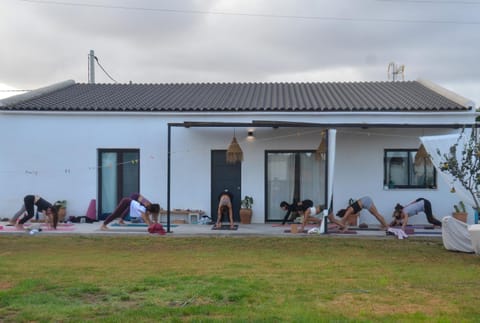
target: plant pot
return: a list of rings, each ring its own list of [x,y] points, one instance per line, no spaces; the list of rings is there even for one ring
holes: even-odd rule
[[[468,213],[462,212],[453,212],[452,214],[454,218],[465,223],[467,223],[467,219]]]
[[[248,209],[242,208],[240,210],[240,220],[241,224],[249,224],[251,223],[252,213],[252,209]]]

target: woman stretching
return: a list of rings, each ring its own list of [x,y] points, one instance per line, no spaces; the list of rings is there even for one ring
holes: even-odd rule
[[[53,205],[39,196],[35,195],[28,195],[24,197],[24,206],[27,213],[20,219],[16,225],[16,228],[23,230],[26,222],[34,217],[34,206],[37,206],[37,211],[43,213],[47,220],[47,223],[50,224],[51,223],[53,228],[56,229],[58,222],[58,211],[57,207]]]
[[[367,210],[381,223],[383,230],[387,230],[389,227],[385,219],[378,211],[372,199],[368,196],[364,196],[353,203],[348,207],[346,209],[342,209],[337,212],[337,216],[342,218],[341,222],[344,226],[345,229],[347,229],[348,218],[354,216],[358,213],[363,209]]]
[[[408,218],[422,212],[426,213],[427,221],[430,223],[437,226],[442,226],[441,222],[433,216],[431,202],[428,200],[423,198],[419,198],[405,206],[403,206],[397,203],[394,213],[393,212],[394,221],[392,221],[392,225],[397,225],[401,224],[404,230],[408,222]]]

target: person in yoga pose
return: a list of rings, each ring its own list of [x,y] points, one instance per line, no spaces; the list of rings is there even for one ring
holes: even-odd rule
[[[283,226],[289,220],[291,215],[293,216],[293,220],[295,218],[298,213],[299,209],[296,201],[294,200],[292,204],[290,204],[287,202],[286,201],[282,201],[280,204],[280,208],[285,211],[286,211],[286,213],[283,219],[282,224]]]
[[[47,224],[52,226],[55,230],[58,223],[58,206],[54,206],[49,202],[37,195],[26,195],[24,198],[24,205],[22,209],[17,212],[20,217],[15,225],[17,229],[24,229],[24,225],[26,222],[34,217],[34,207],[36,206],[38,212],[42,212],[47,220]],[[22,212],[23,208],[25,210]]]
[[[393,216],[394,220],[392,221],[391,225],[401,225],[403,230],[407,225],[409,217],[411,217],[421,212],[425,213],[428,222],[434,225],[442,227],[441,221],[440,221],[433,216],[431,202],[424,198],[419,198],[404,206],[397,203],[394,209]]]
[[[102,230],[108,230],[107,225],[115,219],[120,217],[119,224],[124,224],[124,217],[126,216],[129,209],[132,201],[135,201],[145,208],[145,215],[140,217],[143,219],[152,215],[153,221],[157,222],[159,211],[160,213],[160,204],[152,203],[147,199],[138,193],[133,193],[128,197],[124,197],[119,203],[115,209],[104,221],[100,228]]]
[[[363,209],[367,210],[380,222],[383,230],[388,230],[389,226],[385,220],[385,219],[378,211],[372,199],[368,195],[360,198],[346,208],[338,211],[337,214],[338,217],[342,218],[341,222],[345,230],[349,227],[347,225],[349,218],[354,217]]]
[[[217,210],[217,215],[216,228],[221,228],[222,219],[223,215],[228,214],[228,216],[230,223],[230,229],[234,229],[233,212],[233,208],[232,204],[233,196],[228,190],[224,190],[219,196],[219,202]]]
[[[303,215],[303,221],[300,230],[301,233],[304,229],[304,228],[308,222],[312,222],[321,225],[323,219],[322,212],[324,208],[320,206],[313,206],[313,201],[307,199],[299,202],[298,206],[300,214]],[[333,213],[329,213],[327,217],[329,221],[333,223],[338,225],[342,230],[347,226],[340,221],[336,219]]]

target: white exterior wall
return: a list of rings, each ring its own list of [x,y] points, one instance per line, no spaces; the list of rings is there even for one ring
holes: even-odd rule
[[[200,115],[186,114],[178,115],[99,113],[4,113],[0,114],[0,217],[10,217],[20,207],[26,194],[38,194],[53,203],[57,200],[68,200],[68,215],[84,215],[91,199],[97,198],[97,148],[131,148],[140,150],[140,191],[144,196],[166,208],[167,182],[167,123],[187,121],[248,122],[259,120],[335,123],[355,122],[360,123],[369,121],[374,123],[383,124],[391,122],[392,114],[374,114],[360,117],[348,114],[329,114],[317,118],[304,114],[264,114],[236,115],[231,113]],[[345,206],[349,199],[370,195],[381,213],[390,221],[392,209],[396,202],[406,203],[418,197],[424,197],[432,201],[434,214],[440,218],[451,213],[452,205],[458,201],[441,178],[437,177],[438,190],[383,190],[383,149],[388,148],[419,148],[418,136],[445,133],[449,130],[422,130],[410,129],[397,130],[388,129],[364,130],[357,128],[344,128],[337,131],[337,151],[334,190],[335,211]],[[210,158],[212,149],[226,149],[233,136],[233,128],[192,128],[172,127],[171,208],[204,209],[210,214]],[[242,195],[252,195],[254,199],[252,223],[264,223],[265,197],[264,151],[279,149],[316,149],[320,141],[320,128],[255,128],[255,142],[246,142],[247,128],[236,128],[236,135],[244,153],[244,161],[242,165]],[[440,119],[440,123],[454,122],[467,123],[474,117],[471,112]],[[427,116],[401,114],[406,123],[427,124]],[[363,212],[360,221],[368,223],[377,223],[373,217]],[[425,217],[420,215],[412,218],[412,223],[426,223]]]
[[[443,134],[453,132],[452,130],[427,129],[423,131],[419,129],[384,129],[341,129],[337,131],[337,149],[334,188],[334,209],[344,208],[350,198],[356,199],[366,195],[372,198],[378,210],[389,223],[392,219],[393,208],[398,203],[404,205],[418,198],[422,197],[431,201],[434,216],[439,219],[452,213],[454,204],[458,203],[458,197],[450,192],[450,188],[437,172],[437,189],[388,189],[383,187],[384,165],[383,166],[384,149],[416,149],[421,145],[418,136]],[[377,220],[366,210],[362,210],[359,222],[378,224]],[[426,215],[420,214],[409,218],[409,224],[427,224]],[[473,215],[470,222],[473,223]]]

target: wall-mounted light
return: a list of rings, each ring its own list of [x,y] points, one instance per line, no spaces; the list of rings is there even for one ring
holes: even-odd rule
[[[247,139],[248,141],[252,141],[255,140],[254,131],[252,130],[248,130],[247,135]]]

